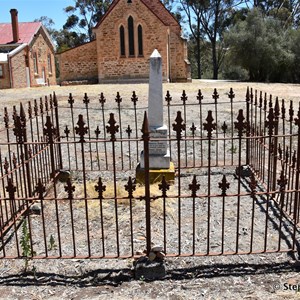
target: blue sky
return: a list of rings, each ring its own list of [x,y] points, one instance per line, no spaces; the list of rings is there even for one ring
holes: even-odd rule
[[[52,19],[55,23],[54,27],[57,29],[61,29],[67,18],[67,15],[64,13],[63,8],[74,4],[74,0],[0,0],[0,23],[7,23],[11,22],[10,12],[9,12],[11,8],[16,8],[18,11],[18,16],[19,22],[29,22],[42,16],[46,16]]]

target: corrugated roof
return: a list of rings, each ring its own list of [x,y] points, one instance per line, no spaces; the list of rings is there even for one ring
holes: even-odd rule
[[[19,39],[18,43],[20,44],[25,43],[30,43],[34,36],[34,35],[42,25],[42,23],[38,22],[19,22]],[[0,23],[0,44],[9,44],[13,43],[13,40],[12,27],[11,23]]]

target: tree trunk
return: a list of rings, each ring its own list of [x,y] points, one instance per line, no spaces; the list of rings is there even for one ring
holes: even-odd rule
[[[200,37],[198,37],[196,42],[197,44],[197,75],[198,79],[201,79],[201,57],[200,53],[201,55],[200,42]]]
[[[218,68],[219,70],[218,65],[217,56],[216,43],[214,40],[212,43],[212,56],[213,72],[213,79],[217,80],[218,78]]]

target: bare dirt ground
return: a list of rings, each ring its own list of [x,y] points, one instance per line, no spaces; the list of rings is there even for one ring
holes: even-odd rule
[[[135,91],[140,100],[147,100],[148,90],[148,84],[104,84],[102,85],[65,86],[56,86],[33,88],[14,89],[0,90],[0,98],[3,106],[17,105],[21,101],[27,101],[40,98],[55,92],[59,100],[65,99],[71,92],[76,99],[81,100],[83,97],[84,93],[94,97],[103,92],[106,98],[112,101],[115,97],[118,90],[123,99],[129,101],[133,91]],[[236,99],[244,100],[247,87],[249,87],[265,92],[281,99],[300,101],[300,84],[279,84],[257,83],[221,81],[207,80],[193,80],[193,83],[165,83],[163,87],[165,94],[168,89],[173,97],[174,98],[178,97],[184,89],[185,90],[189,98],[196,97],[199,88],[206,97],[211,97],[214,88],[216,88],[220,95],[228,93],[230,88],[232,87],[236,95]]]
[[[300,299],[300,265],[293,254],[277,254],[264,254],[237,256],[166,258],[167,275],[164,280],[148,282],[141,280],[133,280],[131,268],[133,259],[119,260],[40,260],[30,261],[29,266],[30,273],[24,274],[24,260],[0,260],[0,299],[7,299],[234,299]],[[55,92],[59,101],[65,101],[71,91],[76,101],[81,101],[85,92],[92,98],[97,98],[102,91],[107,99],[107,105],[115,99],[116,94],[119,90],[125,105],[130,102],[132,91],[135,91],[140,101],[146,105],[148,90],[148,84],[119,85],[100,85],[61,87],[59,86],[12,90],[0,90],[0,98],[4,106],[10,107],[19,103],[40,98]],[[267,84],[228,82],[223,81],[196,80],[192,83],[184,84],[164,84],[164,93],[169,90],[173,98],[178,100],[184,89],[190,99],[195,98],[199,88],[207,99],[211,99],[213,89],[217,88],[220,95],[224,98],[232,86],[236,96],[236,100],[244,100],[247,87],[251,87],[284,99],[300,102],[300,85],[282,84]]]

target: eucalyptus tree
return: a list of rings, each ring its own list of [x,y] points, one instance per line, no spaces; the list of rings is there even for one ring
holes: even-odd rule
[[[241,8],[241,5],[245,0],[180,0],[181,6],[183,11],[186,15],[191,32],[197,43],[197,48],[198,56],[197,60],[198,68],[198,77],[201,78],[201,59],[200,46],[201,40],[208,40],[211,45],[211,51],[213,75],[213,79],[218,79],[218,73],[226,52],[226,48],[223,43],[223,34],[230,24],[237,10]]]
[[[64,30],[72,31],[78,34],[79,36],[83,34],[85,35],[85,41],[93,41],[94,37],[92,30],[93,28],[102,17],[108,9],[110,4],[112,3],[112,0],[73,0],[74,4],[66,7],[64,10],[68,15],[66,22],[63,27]]]

